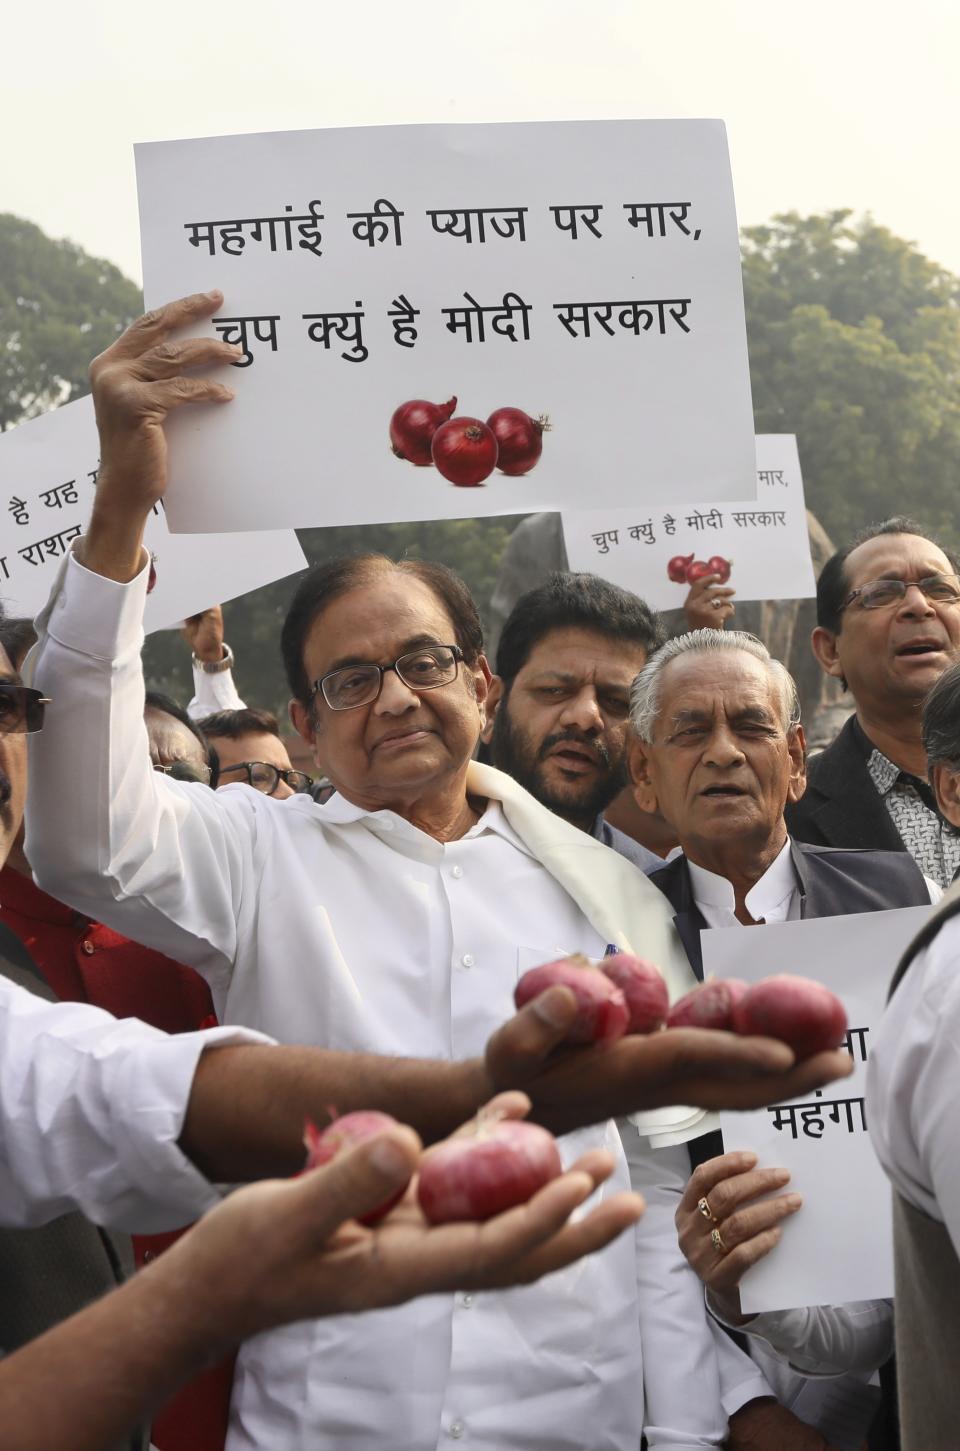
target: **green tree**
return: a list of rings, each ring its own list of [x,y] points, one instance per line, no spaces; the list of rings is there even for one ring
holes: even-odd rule
[[[485,617],[505,544],[518,518],[491,518],[342,527],[297,531],[310,564],[373,550],[396,560],[405,557],[439,560],[455,570],[466,582]],[[224,606],[225,634],[237,657],[236,680],[241,696],[250,703],[273,709],[284,721],[289,694],[280,660],[279,637],[286,608],[298,580],[291,578],[262,588]],[[178,633],[164,632],[150,636],[143,654],[150,685],[186,702],[193,693],[189,651]]]
[[[73,242],[48,238],[38,226],[9,214],[0,214],[0,431],[88,392],[87,366],[142,310],[141,293],[113,264],[90,256]]]
[[[960,281],[870,218],[851,223],[849,211],[804,217],[792,212],[742,233],[743,271],[754,406],[757,432],[796,432],[809,504],[838,543],[868,522],[896,513],[912,513],[960,546],[956,503],[960,464]]]

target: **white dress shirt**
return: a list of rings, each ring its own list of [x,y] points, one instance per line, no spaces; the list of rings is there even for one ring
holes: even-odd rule
[[[244,708],[245,703],[238,693],[231,668],[214,672],[205,671],[202,664],[194,656],[192,664],[194,694],[187,707],[187,712],[192,721],[201,721],[207,717],[223,710],[238,710]]]
[[[279,802],[239,784],[214,793],[152,772],[142,719],[141,629],[143,574],[126,587],[89,572],[69,558],[40,621],[35,676],[53,697],[43,733],[31,741],[27,852],[40,882],[62,900],[196,968],[207,978],[223,1021],[255,1025],[279,1040],[394,1055],[460,1058],[481,1052],[489,1033],[510,1015],[516,978],[531,964],[574,950],[598,957],[608,941],[659,961],[675,998],[694,983],[663,896],[628,863],[546,811],[500,773],[472,765],[469,789],[491,800],[483,819],[462,839],[442,844],[391,811],[368,812],[337,795],[322,807],[300,794]],[[295,1325],[249,1341],[239,1356],[228,1451],[264,1446],[329,1451],[387,1445],[422,1451],[464,1439],[480,1451],[637,1451],[643,1410],[634,1235],[628,1233],[603,1252],[532,1287],[494,1294],[431,1297],[399,1309]],[[600,1196],[627,1185],[626,1164],[614,1124],[567,1136],[560,1144],[567,1160],[594,1145],[612,1148],[619,1166]],[[712,1118],[682,1106],[649,1114],[650,1131],[687,1134],[708,1127]]]
[[[930,946],[917,955],[896,989],[875,1032],[868,1060],[866,1102],[870,1136],[883,1168],[902,1197],[924,1214],[944,1224],[960,1256],[960,1092],[960,918],[947,919]]]
[[[801,906],[800,887],[793,867],[789,837],[780,852],[745,897],[746,909],[755,922],[775,923],[799,919]],[[735,895],[733,886],[728,879],[687,860],[695,903],[709,928],[742,926],[735,914]]]
[[[650,1451],[692,1451],[726,1444],[729,1417],[752,1400],[774,1394],[758,1366],[715,1324],[705,1308],[702,1283],[683,1255],[678,1245],[675,1214],[691,1172],[688,1145],[652,1149],[628,1122],[621,1125],[633,1187],[643,1194],[647,1207],[637,1233],[638,1290],[645,1391],[645,1433]]]
[[[0,1223],[8,1227],[34,1227],[75,1209],[107,1228],[145,1233],[171,1230],[191,1222],[219,1201],[219,1194],[177,1147],[197,1064],[204,1050],[224,1044],[271,1041],[258,1033],[226,1028],[170,1036],[135,1019],[118,1020],[86,1003],[52,1003],[0,977]]]

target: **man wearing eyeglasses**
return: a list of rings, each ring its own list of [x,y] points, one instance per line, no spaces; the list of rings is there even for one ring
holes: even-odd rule
[[[144,521],[167,484],[163,417],[184,402],[226,403],[231,390],[195,371],[237,361],[236,349],[211,336],[173,342],[171,334],[216,312],[223,296],[213,293],[175,302],[135,323],[91,368],[103,451],[94,514],[76,557],[67,558],[39,625],[36,684],[56,681],[57,697],[32,757],[27,852],[39,879],[58,896],[196,967],[209,981],[223,1020],[261,1028],[279,1040],[344,1050],[343,1096],[349,1098],[357,1053],[386,1077],[410,1055],[467,1064],[513,1010],[513,990],[523,968],[567,952],[601,957],[608,941],[658,960],[675,994],[694,982],[664,900],[635,868],[544,808],[506,776],[473,763],[490,681],[476,608],[462,583],[442,566],[372,557],[336,561],[309,572],[296,592],[281,638],[295,725],[337,793],[323,807],[301,792],[283,801],[239,786],[208,793],[151,771],[142,747],[140,642],[148,563],[141,544]],[[437,1297],[374,1317],[308,1322],[248,1343],[238,1360],[228,1451],[308,1444],[317,1451],[359,1451],[381,1445],[423,1451],[464,1438],[477,1451],[636,1450],[644,1405],[633,1243],[625,1238],[566,1277],[510,1297]],[[649,1111],[649,1132],[682,1133],[704,1119],[699,1110],[632,1099],[630,1084],[649,1055],[671,1050],[666,1044],[629,1039],[581,1062],[582,1094],[596,1078],[608,1084],[613,1112]],[[610,1189],[627,1184],[625,1160],[607,1110],[602,1122],[562,1140],[565,1157],[602,1143],[616,1155]],[[849,1067],[840,1055],[825,1055],[786,1073],[775,1097],[790,1097]],[[722,1034],[714,1042],[726,1061],[750,1049]],[[705,1085],[696,1096],[714,1107],[718,1096]],[[85,769],[70,759],[80,739]]]
[[[927,761],[920,733],[923,699],[960,650],[960,586],[956,561],[909,519],[895,517],[868,531],[827,561],[817,585],[817,620],[811,644],[823,669],[851,692],[856,710],[832,745],[809,761],[807,793],[787,810],[788,829],[800,841],[837,847],[908,851],[924,873],[945,888],[960,866],[960,834],[938,812],[927,778]]]
[[[255,707],[243,707],[236,709],[223,709],[198,721],[199,727],[215,751],[217,764],[216,783],[219,788],[238,781],[279,800],[299,792],[309,791],[314,779],[305,772],[294,769],[280,735],[277,719],[271,712]]]

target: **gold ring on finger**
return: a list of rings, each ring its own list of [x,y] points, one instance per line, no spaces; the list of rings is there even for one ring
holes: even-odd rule
[[[710,1236],[711,1242],[716,1252],[722,1255],[726,1253],[728,1248],[723,1241],[719,1227],[714,1227],[711,1231]]]
[[[701,1197],[697,1203],[697,1209],[704,1218],[715,1223],[717,1222],[716,1217],[713,1213],[709,1205],[707,1197]]]

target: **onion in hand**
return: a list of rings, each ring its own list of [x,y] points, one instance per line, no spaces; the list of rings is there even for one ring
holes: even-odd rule
[[[455,1137],[428,1150],[421,1161],[417,1192],[420,1206],[429,1223],[440,1224],[456,1221],[484,1221],[529,1200],[535,1193],[563,1171],[555,1139],[546,1129],[517,1119],[486,1119],[479,1115],[472,1133]]]

